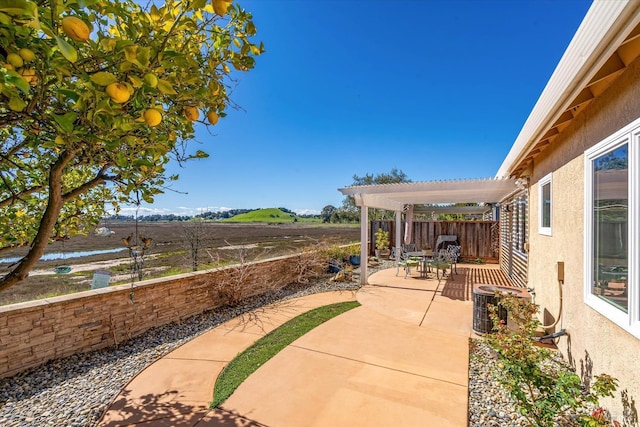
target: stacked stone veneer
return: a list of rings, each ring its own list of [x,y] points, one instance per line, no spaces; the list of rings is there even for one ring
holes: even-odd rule
[[[130,285],[122,285],[36,301],[0,307],[0,377],[6,377],[50,360],[115,345],[140,334],[153,327],[180,321],[192,316],[220,306],[226,302],[224,293],[220,292],[219,282],[233,276],[229,269],[217,269],[139,282],[132,289]],[[292,257],[283,257],[252,263],[248,273],[242,276],[247,286],[242,287],[243,296],[250,296],[295,282],[301,272],[300,255]],[[134,291],[133,304],[129,294]]]

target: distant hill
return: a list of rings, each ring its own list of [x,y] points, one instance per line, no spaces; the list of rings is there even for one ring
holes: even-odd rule
[[[279,208],[257,209],[233,209],[215,212],[207,212],[195,215],[195,218],[203,218],[204,220],[226,222],[269,222],[273,223],[304,222],[321,222],[321,216],[312,214],[304,215],[298,215],[294,212],[284,207]],[[158,222],[189,221],[194,217],[186,215],[162,214],[155,214],[151,215],[142,215],[138,217],[138,221],[147,222]],[[113,221],[120,221],[124,222],[135,221],[135,217],[131,215],[126,216],[122,215],[111,215],[104,220]]]
[[[245,213],[236,215],[230,218],[224,219],[220,222],[246,223],[251,222],[283,223],[304,222],[318,222],[321,220],[314,218],[302,218],[291,212],[286,212],[279,208],[267,208],[263,209],[258,209]]]

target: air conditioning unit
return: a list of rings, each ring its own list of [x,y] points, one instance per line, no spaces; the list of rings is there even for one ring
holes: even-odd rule
[[[482,335],[493,332],[493,323],[489,315],[489,306],[498,304],[499,296],[496,292],[513,294],[519,298],[524,298],[530,300],[531,296],[528,291],[524,288],[505,286],[499,286],[487,284],[473,284],[473,330],[477,333]],[[506,309],[499,307],[499,317],[501,321],[508,322],[508,315]]]

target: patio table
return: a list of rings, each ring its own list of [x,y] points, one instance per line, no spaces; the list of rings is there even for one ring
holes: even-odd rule
[[[412,251],[404,253],[409,258],[413,257],[416,258],[420,258],[420,262],[422,265],[420,272],[420,278],[427,278],[427,269],[429,264],[428,262],[433,259],[433,252],[423,251]]]

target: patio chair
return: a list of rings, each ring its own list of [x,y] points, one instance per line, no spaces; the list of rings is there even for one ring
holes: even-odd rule
[[[404,248],[405,245],[403,245],[403,248],[400,253],[400,259],[397,263],[397,267],[396,276],[398,276],[399,271],[400,267],[403,267],[405,271],[405,279],[410,273],[411,267],[416,267],[417,269],[420,265],[420,260],[412,257],[408,257]]]
[[[437,278],[440,279],[440,270],[444,271],[443,272],[443,277],[447,276],[446,275],[446,270],[450,268],[450,275],[453,276],[455,271],[457,275],[457,263],[460,253],[460,246],[455,245],[451,245],[444,249],[439,250],[430,265],[436,269],[437,274]]]
[[[429,263],[428,265],[436,270],[437,278],[440,281],[440,270],[442,270],[442,278],[446,277],[446,270],[452,266],[448,261],[448,258],[446,250],[440,250]]]
[[[460,254],[461,246],[457,245],[449,245],[445,250],[445,259],[447,263],[451,264],[451,273],[453,276],[453,272],[457,273],[457,262],[459,258]]]

